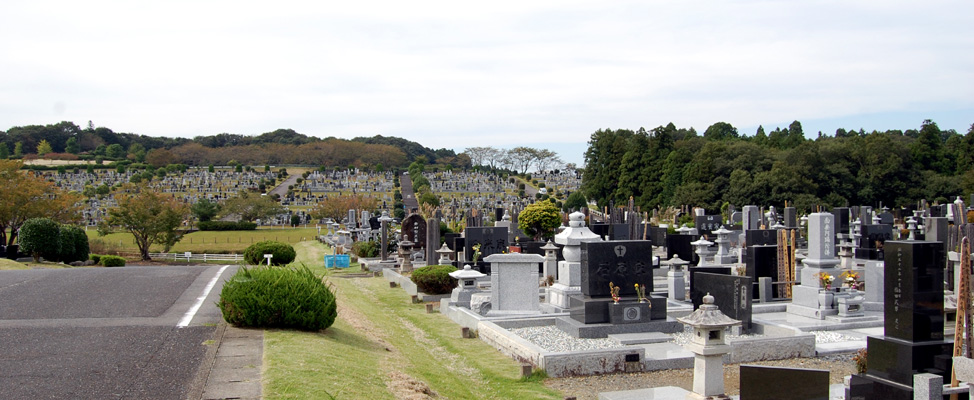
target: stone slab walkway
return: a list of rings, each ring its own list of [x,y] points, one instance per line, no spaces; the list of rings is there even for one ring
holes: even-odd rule
[[[221,399],[261,399],[262,388],[261,379],[263,341],[263,331],[256,329],[243,329],[230,326],[226,326],[225,331],[217,335],[218,347],[202,393],[202,400]]]

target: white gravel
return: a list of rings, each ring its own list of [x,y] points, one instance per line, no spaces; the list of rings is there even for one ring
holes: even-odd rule
[[[622,346],[614,341],[607,339],[579,339],[571,336],[554,326],[541,326],[539,327],[517,328],[509,330],[510,332],[521,337],[550,352],[562,352],[586,350],[597,350]]]
[[[825,343],[832,343],[850,341],[857,341],[864,340],[859,338],[834,332],[828,331],[812,331],[816,338],[816,343],[822,344]]]

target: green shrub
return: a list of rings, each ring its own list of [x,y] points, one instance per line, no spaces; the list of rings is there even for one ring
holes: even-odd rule
[[[458,269],[449,265],[433,265],[416,269],[412,272],[411,279],[423,293],[434,295],[450,293],[457,285],[457,280],[449,276],[449,273],[456,271]]]
[[[90,254],[89,256],[91,261],[95,263],[95,264],[99,264],[101,260],[101,255],[95,254]]]
[[[369,258],[370,257],[375,257],[379,256],[380,250],[380,244],[375,241],[371,240],[369,241],[360,241],[353,243],[352,248],[352,253],[359,257]]]
[[[18,241],[20,246],[19,251],[25,254],[29,254],[37,261],[41,257],[50,260],[54,260],[58,258],[60,251],[60,224],[49,218],[31,218],[24,222],[19,231]]]
[[[296,257],[296,253],[294,249],[291,245],[285,243],[274,241],[261,241],[253,244],[245,249],[244,254],[244,258],[247,263],[253,265],[259,265],[266,262],[263,254],[273,254],[271,265],[285,265],[291,263]]]
[[[290,328],[311,331],[323,330],[331,326],[337,316],[337,308],[336,299],[329,285],[325,283],[305,266],[298,268],[271,268],[258,266],[253,268],[242,267],[233,277],[224,284],[218,304],[226,321],[231,324],[243,327],[267,327]]]
[[[62,225],[60,228],[59,240],[60,246],[59,260],[66,263],[77,261],[83,261],[89,259],[89,244],[87,235],[80,227],[69,225]]]
[[[118,256],[108,255],[104,255],[100,257],[101,264],[105,267],[124,267],[126,263],[124,258]]]
[[[196,224],[200,231],[231,231],[254,230],[257,228],[257,224],[252,222],[242,221],[237,222],[231,221],[201,221]]]

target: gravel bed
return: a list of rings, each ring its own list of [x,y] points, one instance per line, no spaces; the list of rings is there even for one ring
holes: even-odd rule
[[[855,337],[834,332],[828,331],[812,331],[816,338],[816,343],[822,344],[825,343],[832,343],[850,341],[857,341],[862,339]]]
[[[575,338],[562,331],[554,326],[541,326],[539,327],[532,327],[511,329],[510,332],[531,342],[549,352],[562,352],[586,350],[596,350],[617,347],[621,347],[617,342],[607,339],[583,339]]]

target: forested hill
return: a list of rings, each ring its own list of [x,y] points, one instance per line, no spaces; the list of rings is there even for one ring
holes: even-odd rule
[[[974,193],[974,125],[963,135],[953,130],[940,130],[934,121],[927,120],[917,129],[864,132],[840,129],[832,136],[820,135],[815,139],[806,139],[798,120],[785,129],[776,129],[768,135],[761,126],[753,136],[740,135],[735,127],[723,122],[714,124],[701,136],[692,129],[678,129],[672,123],[649,130],[599,130],[592,134],[585,155],[586,166],[583,173],[583,192],[604,207],[611,201],[618,205],[627,204],[630,197],[645,211],[658,206],[700,206],[716,214],[726,203],[739,207],[749,204],[783,206],[786,201],[804,211],[811,211],[815,205],[830,207],[850,205],[899,206],[914,204],[920,199],[942,203],[953,200],[954,196]]]
[[[82,158],[88,157],[149,159],[161,162],[183,163],[189,165],[225,164],[231,160],[246,164],[308,164],[338,166],[366,166],[405,167],[421,155],[432,163],[442,163],[462,167],[469,165],[469,159],[457,156],[453,150],[445,149],[432,150],[414,142],[399,138],[379,136],[349,140],[330,137],[324,139],[299,133],[289,129],[280,129],[254,136],[224,133],[208,136],[198,136],[192,139],[159,137],[117,132],[105,127],[96,127],[89,122],[88,127],[82,128],[71,122],[64,121],[57,124],[18,126],[0,132],[0,158],[37,154],[43,140],[51,147],[41,147],[41,152],[63,153],[66,158],[76,155]]]

